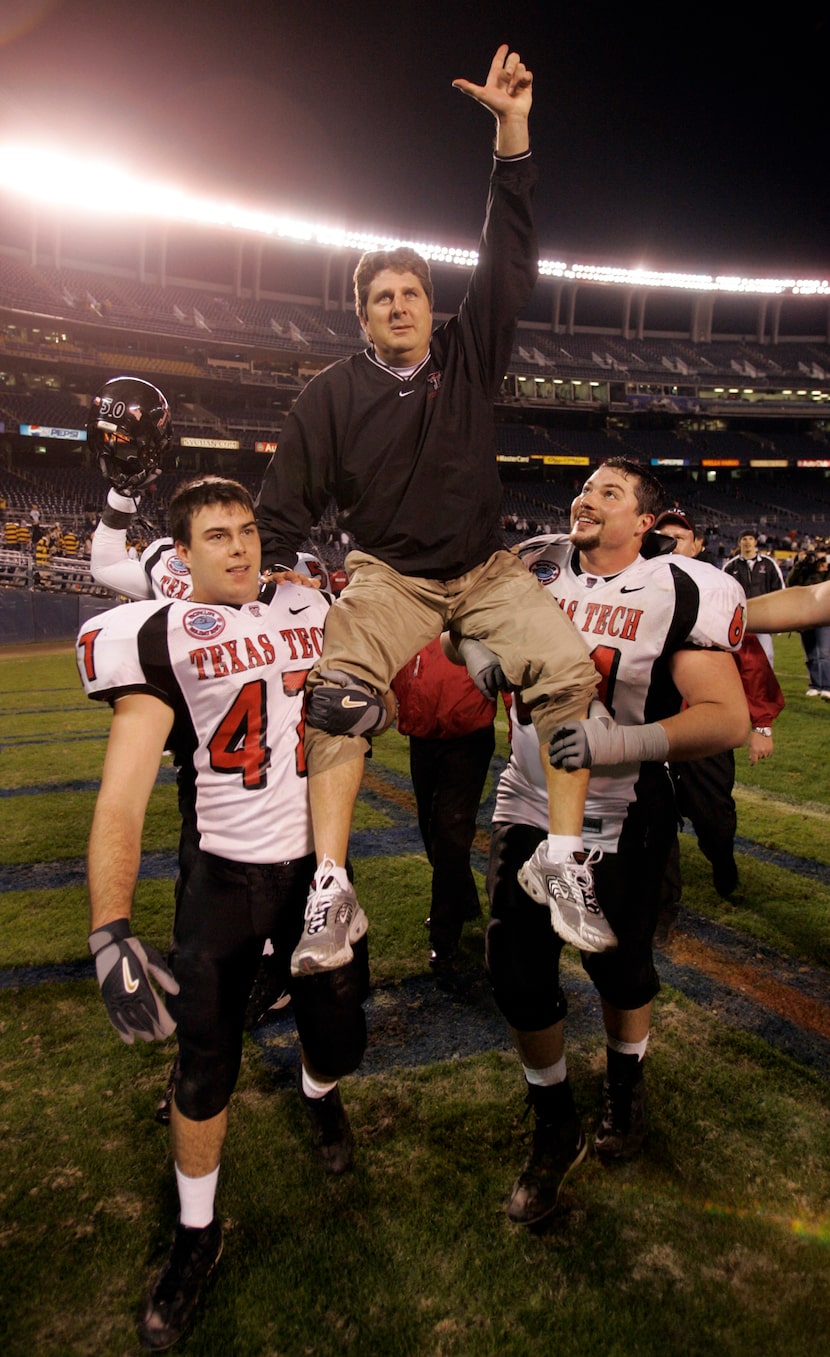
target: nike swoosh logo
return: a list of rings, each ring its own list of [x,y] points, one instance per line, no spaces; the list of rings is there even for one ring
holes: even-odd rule
[[[414,389],[409,389],[407,390],[398,390],[399,397],[405,397],[409,395],[414,394]]]
[[[368,704],[366,700],[356,700],[348,696],[344,696],[341,700],[341,707],[345,709],[366,707]]]
[[[304,611],[308,610],[308,605],[304,605],[304,606],[296,608],[289,607],[288,611],[292,615],[296,615]]]
[[[138,978],[133,979],[130,969],[127,957],[122,957],[122,978],[124,987],[127,993],[132,994],[138,989],[140,982]]]
[[[642,591],[645,586],[640,586],[632,587],[620,586],[620,593],[624,594],[628,594],[634,592]]]

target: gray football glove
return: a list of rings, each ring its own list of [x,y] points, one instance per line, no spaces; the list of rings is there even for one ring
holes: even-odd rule
[[[623,763],[646,762],[664,762],[668,756],[669,741],[664,728],[657,722],[641,726],[626,726],[617,724],[602,703],[595,699],[591,704],[588,718],[558,728],[551,739],[549,749],[549,760],[554,767],[571,771],[582,768],[614,766]]]
[[[88,944],[95,961],[97,977],[110,1021],[125,1043],[133,1044],[136,1038],[146,1041],[167,1038],[175,1030],[176,1024],[150,982],[151,977],[169,994],[179,993],[179,986],[159,952],[133,936],[128,919],[119,919],[97,929],[89,935]]]
[[[506,690],[510,687],[497,656],[480,640],[469,637],[461,637],[454,643],[457,651],[463,660],[469,674],[477,690],[492,701],[497,701],[499,691]]]

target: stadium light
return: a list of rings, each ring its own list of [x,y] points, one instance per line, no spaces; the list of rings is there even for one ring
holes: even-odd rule
[[[236,204],[191,195],[174,186],[143,181],[117,164],[75,156],[36,145],[0,144],[0,187],[20,196],[97,215],[120,216],[132,220],[143,217],[220,227],[270,237],[359,252],[409,245],[430,261],[472,269],[478,258],[477,250],[384,235],[366,230],[354,231],[304,220],[300,217],[246,208]],[[625,287],[771,296],[830,296],[830,279],[768,278],[652,270],[645,267],[630,268],[544,259],[539,261],[540,276],[566,281]]]

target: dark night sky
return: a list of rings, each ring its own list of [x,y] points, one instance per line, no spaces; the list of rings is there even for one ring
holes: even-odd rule
[[[532,143],[543,173],[536,199],[542,255],[635,265],[825,276],[830,272],[830,177],[828,173],[826,88],[830,27],[827,6],[805,4],[766,23],[757,6],[704,7],[647,18],[643,7],[595,5],[472,3],[323,3],[319,0],[235,0],[221,5],[200,0],[4,0],[0,12],[0,140],[38,139],[70,149],[116,157],[137,172],[267,208],[284,207],[344,224],[473,244],[480,225],[492,124],[488,114],[450,87],[455,75],[483,81],[493,51],[502,40],[519,50],[535,73]]]

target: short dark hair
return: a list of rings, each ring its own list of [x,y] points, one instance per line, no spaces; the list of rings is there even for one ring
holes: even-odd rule
[[[634,489],[639,512],[653,514],[656,518],[664,507],[666,496],[663,485],[649,470],[639,463],[622,456],[615,456],[605,460],[601,465],[621,472],[625,477],[634,479],[635,483]]]
[[[170,533],[175,542],[181,542],[189,547],[191,543],[191,526],[193,517],[204,507],[214,504],[230,506],[238,505],[249,511],[253,518],[255,514],[252,496],[245,486],[231,478],[209,475],[188,482],[177,488],[170,500],[168,514]]]
[[[399,273],[412,272],[422,284],[431,309],[433,308],[434,292],[429,264],[419,253],[407,246],[402,246],[393,250],[385,251],[372,251],[364,253],[358,262],[354,275],[355,310],[359,320],[365,320],[367,316],[367,304],[370,285],[377,274],[386,269]]]

